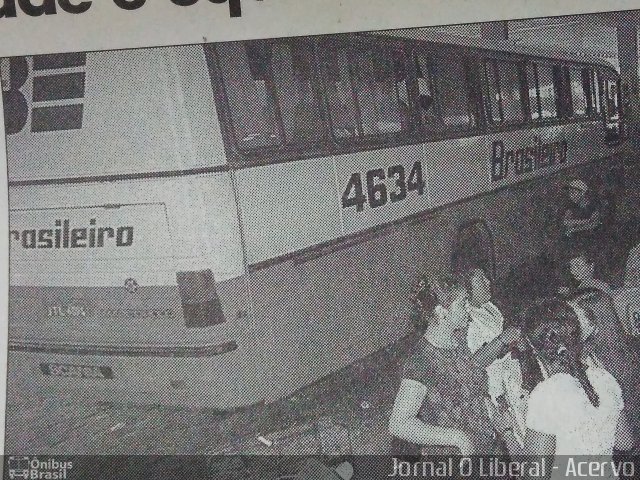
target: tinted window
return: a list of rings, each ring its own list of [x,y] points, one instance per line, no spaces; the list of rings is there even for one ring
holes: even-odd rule
[[[351,70],[349,64],[349,52],[347,48],[334,48],[326,44],[322,50],[321,60],[325,78],[326,98],[328,102],[333,134],[337,138],[353,137],[359,135],[360,130],[358,126],[356,102],[351,82]]]
[[[537,66],[539,93],[539,99],[541,107],[541,114],[542,118],[557,118],[557,101],[554,83],[554,76],[552,66],[547,64],[538,64]]]
[[[275,100],[270,91],[269,79],[270,75],[270,63],[269,54],[264,44],[237,43],[220,44],[217,49],[220,61],[220,68],[223,76],[226,95],[229,106],[237,142],[241,149],[250,149],[281,144],[282,140],[277,126]]]
[[[527,72],[528,92],[531,118],[535,120],[540,118],[540,100],[539,102],[537,83],[538,83],[537,76],[537,66],[534,64],[529,64],[527,67]]]
[[[498,62],[498,68],[500,79],[501,94],[503,114],[503,120],[506,122],[513,122],[522,121],[524,118],[519,69],[516,63]]]
[[[312,64],[313,52],[309,44],[287,43],[273,43],[272,52],[273,77],[286,140],[290,143],[318,139],[323,135],[321,119],[318,107],[318,99],[314,89]]]
[[[217,46],[224,86],[230,110],[237,143],[241,149],[248,150],[268,146],[296,143],[321,138],[322,132],[317,96],[314,92],[311,46],[302,42],[280,42],[251,41],[226,43]]]
[[[583,74],[581,69],[573,67],[569,69],[571,97],[573,110],[573,115],[578,116],[586,116],[588,105],[587,101],[589,93],[588,87],[588,83],[585,85]]]
[[[357,50],[354,61],[355,77],[354,85],[360,110],[361,121],[364,135],[375,135],[400,132],[409,129],[409,121],[410,117],[406,77],[406,70],[402,53],[376,50]]]
[[[407,71],[403,52],[394,50],[353,48],[346,45],[337,45],[325,44],[322,49],[322,67],[327,87],[327,96],[334,135],[339,138],[363,136],[394,134],[410,130],[410,106],[407,85]]]
[[[509,62],[488,61],[485,70],[487,82],[487,90],[489,119],[495,123],[504,122],[510,123],[523,121],[524,117],[523,103],[519,68],[517,64]]]
[[[439,55],[433,57],[434,73],[437,84],[443,122],[447,125],[453,127],[467,127],[475,124],[475,120],[470,113],[470,108],[469,90],[467,84],[466,70],[462,60],[451,56],[443,56]]]
[[[487,112],[489,120],[493,123],[498,123],[502,121],[501,102],[500,86],[496,67],[494,62],[487,62],[485,65],[485,71],[487,90],[486,97],[487,95]]]
[[[442,55],[418,53],[415,59],[420,108],[423,123],[428,131],[440,131],[448,128],[455,130],[476,125],[476,116],[470,113],[470,91],[467,68],[463,60],[452,55]]]
[[[442,130],[445,126],[442,116],[435,87],[434,72],[434,66],[432,60],[423,54],[418,54],[415,60],[419,99],[419,110],[422,118],[422,122],[428,131],[437,131]]]

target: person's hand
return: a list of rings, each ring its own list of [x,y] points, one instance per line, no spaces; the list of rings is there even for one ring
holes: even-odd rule
[[[500,335],[500,339],[503,344],[508,345],[518,341],[522,336],[522,332],[520,328],[515,326],[511,326],[506,328]]]
[[[454,436],[454,446],[460,450],[460,455],[465,456],[469,456],[475,454],[475,447],[471,438],[465,431],[459,430]]]
[[[489,417],[498,432],[504,432],[512,428],[513,424],[513,420],[509,412],[507,405],[497,407],[490,400],[485,402],[488,412]]]

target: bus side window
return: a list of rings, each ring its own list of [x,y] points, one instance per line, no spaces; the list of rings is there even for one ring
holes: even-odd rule
[[[446,125],[455,129],[467,128],[475,126],[475,118],[471,115],[470,108],[471,102],[470,93],[470,89],[467,84],[467,73],[462,59],[458,58],[451,58],[451,56],[438,55],[434,57],[433,70],[436,81],[436,86],[441,104],[441,111],[443,120]]]
[[[277,126],[276,109],[270,78],[270,50],[265,42],[231,42],[217,45],[217,51],[227,99],[238,146],[244,150],[252,149],[269,146],[278,146],[282,141],[281,134]]]
[[[422,54],[416,54],[415,59],[417,85],[418,83],[419,107],[423,125],[427,131],[440,131],[444,128],[444,124],[440,110],[437,93],[435,89],[433,73],[433,67],[427,56]]]
[[[541,106],[541,115],[543,119],[557,118],[558,114],[557,107],[556,91],[554,82],[552,66],[547,64],[537,64],[538,81],[539,91],[539,99]]]
[[[524,120],[523,102],[519,70],[518,64],[511,62],[497,62],[500,82],[501,95],[500,96],[502,105],[503,117],[503,121],[512,123],[516,122],[520,122]]]
[[[582,86],[586,95],[587,105],[587,116],[596,119],[599,111],[599,102],[597,99],[597,87],[594,83],[594,71],[589,68],[584,68],[581,70]]]
[[[569,70],[570,85],[572,104],[572,112],[575,117],[585,117],[588,113],[589,83],[585,81],[585,76],[584,71],[576,67],[571,67]]]
[[[357,120],[358,116],[356,102],[351,82],[349,50],[345,47],[334,46],[328,42],[320,46],[320,54],[321,68],[325,84],[326,99],[329,105],[329,113],[333,135],[337,138],[345,138],[354,137],[361,134],[361,129]]]
[[[312,65],[312,50],[310,45],[302,41],[285,42],[249,41],[224,43],[217,46],[225,91],[230,110],[237,143],[240,149],[247,150],[298,143],[321,138],[323,134],[318,98]]]
[[[567,67],[560,65],[553,65],[553,78],[557,94],[556,99],[558,117],[563,118],[569,118],[573,116],[573,110],[569,72]]]
[[[512,62],[494,61],[487,61],[485,65],[485,73],[487,81],[487,94],[488,100],[487,105],[489,114],[487,118],[494,123],[515,123],[524,121],[524,110],[520,74],[518,64]]]
[[[408,132],[411,128],[411,114],[407,82],[406,60],[403,52],[399,50],[374,48],[358,48],[346,45],[333,45],[328,42],[321,47],[321,62],[334,137],[339,139],[360,136],[379,136]]]
[[[366,49],[357,49],[355,62],[355,80],[354,84],[360,111],[360,119],[364,135],[372,135],[391,134],[409,130],[410,126],[410,116],[406,76],[406,66],[402,52]]]
[[[273,71],[278,103],[281,112],[287,143],[295,143],[320,139],[324,133],[318,103],[318,95],[314,83],[314,74],[312,66],[313,50],[310,44],[302,42],[278,42],[273,45]]]
[[[486,105],[487,117],[490,123],[501,123],[503,116],[501,102],[500,84],[499,83],[496,65],[494,61],[486,61],[484,70],[486,81]]]
[[[527,65],[527,82],[531,119],[533,120],[537,120],[542,117],[541,108],[541,104],[538,85],[538,72],[537,65],[534,63]]]

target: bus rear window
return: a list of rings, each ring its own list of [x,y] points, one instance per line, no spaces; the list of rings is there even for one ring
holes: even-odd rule
[[[333,45],[328,43],[322,46],[322,63],[333,133],[336,138],[344,138],[362,136],[376,136],[401,133],[411,129],[411,120],[407,82],[407,70],[403,51],[357,48],[347,45]]]
[[[270,42],[262,41],[223,43],[217,46],[224,86],[237,143],[240,149],[245,150],[299,143],[321,138],[323,132],[314,80],[312,57],[312,48],[308,43],[281,41]]]

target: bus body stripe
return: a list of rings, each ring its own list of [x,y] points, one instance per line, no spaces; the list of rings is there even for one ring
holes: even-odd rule
[[[292,260],[299,264],[339,251],[376,238],[385,234],[388,229],[406,223],[424,220],[438,215],[440,211],[458,205],[476,200],[489,195],[495,195],[505,190],[520,188],[529,188],[531,184],[535,184],[562,174],[566,175],[574,171],[602,160],[604,158],[596,158],[586,162],[563,168],[554,172],[509,184],[505,185],[442,205],[422,211],[381,224],[341,237],[332,239],[321,243],[256,262],[248,265],[248,272],[256,272],[281,263]]]
[[[86,63],[86,53],[69,53],[65,54],[54,54],[38,55],[33,57],[33,67],[35,71],[77,67],[84,66]]]
[[[103,356],[138,357],[158,357],[191,358],[211,357],[235,351],[238,347],[236,341],[232,340],[219,344],[196,346],[184,346],[174,347],[150,346],[132,347],[126,346],[84,345],[40,343],[10,341],[8,350],[14,352],[70,355]]]
[[[33,92],[32,97],[34,102],[62,100],[83,98],[85,89],[85,73],[80,72],[43,76],[38,76],[33,78]]]
[[[33,108],[32,113],[32,117],[31,132],[42,132],[66,130],[74,130],[82,128],[83,112],[83,104],[75,104],[73,105],[67,105],[40,107]]]
[[[155,172],[148,172],[127,174],[109,175],[102,175],[54,179],[26,180],[9,181],[9,187],[32,186],[55,185],[87,183],[125,181],[132,180],[175,177],[225,172],[230,170],[229,164],[212,167],[206,167],[184,170],[175,170]]]

